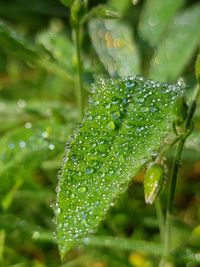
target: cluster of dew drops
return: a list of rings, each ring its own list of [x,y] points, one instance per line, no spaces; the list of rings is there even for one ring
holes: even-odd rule
[[[51,152],[55,150],[55,146],[57,145],[50,141],[49,137],[51,137],[51,135],[52,129],[50,125],[49,126],[45,124],[44,126],[41,125],[37,127],[37,126],[33,125],[31,121],[28,121],[24,122],[24,127],[21,128],[13,134],[10,134],[6,139],[7,144],[6,148],[4,145],[5,151],[3,151],[3,146],[2,149],[1,158],[2,162],[7,160],[15,154],[16,154],[16,151],[25,151],[27,148],[27,151],[31,151],[33,152],[38,150],[41,146],[44,147]],[[17,102],[16,108],[20,110],[24,110],[26,107],[26,101],[23,99],[19,99]],[[5,102],[0,102],[0,111],[2,112],[6,111],[7,107]]]
[[[75,240],[86,237],[95,230],[99,222],[104,216],[109,207],[113,206],[114,200],[119,193],[122,192],[130,179],[131,174],[144,164],[147,158],[154,152],[160,141],[156,134],[161,128],[160,138],[166,134],[166,122],[170,123],[170,108],[181,91],[179,86],[155,82],[151,80],[144,81],[140,76],[130,78],[105,80],[100,78],[93,87],[94,94],[89,102],[89,109],[84,119],[82,127],[73,140],[68,150],[59,179],[57,190],[57,202],[54,208],[56,217],[58,242],[61,250],[65,251]],[[153,138],[147,138],[152,132],[156,136]]]

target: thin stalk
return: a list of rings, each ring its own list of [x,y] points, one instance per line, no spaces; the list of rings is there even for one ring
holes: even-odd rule
[[[198,84],[195,90],[194,95],[194,96],[189,108],[188,114],[185,121],[184,126],[184,130],[185,134],[182,136],[178,142],[176,151],[172,166],[172,170],[170,182],[170,186],[168,199],[166,217],[165,229],[164,238],[163,255],[160,263],[159,266],[160,267],[164,266],[166,260],[170,252],[171,244],[171,234],[170,236],[171,223],[173,207],[176,185],[178,172],[180,165],[182,153],[186,139],[189,136],[193,129],[193,124],[192,119],[195,111],[198,98],[200,95],[200,88]]]
[[[83,66],[81,58],[80,37],[80,26],[78,26],[74,28],[74,40],[76,52],[77,63],[78,81],[76,93],[77,103],[80,109],[80,118],[84,117],[83,116],[84,110],[84,98],[83,81]]]
[[[99,236],[95,236],[87,238],[86,238],[79,242],[87,246],[96,247],[102,247],[127,251],[140,251],[149,253],[155,255],[161,255],[162,253],[162,247],[161,243],[157,243],[149,241],[140,240],[131,238],[131,239],[116,237],[105,236],[97,237]]]
[[[158,197],[155,201],[155,208],[158,220],[159,227],[160,233],[160,237],[162,244],[164,241],[164,233],[165,223],[163,213],[161,203],[159,195]]]

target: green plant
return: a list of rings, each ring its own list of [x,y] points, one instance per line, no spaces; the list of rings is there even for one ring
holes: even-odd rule
[[[185,5],[184,1],[163,1],[151,0],[143,2],[117,1],[108,0],[105,6],[98,0],[96,4],[91,1],[61,1],[67,8],[56,3],[65,16],[70,11],[70,17],[64,25],[62,19],[50,19],[49,29],[42,28],[46,23],[39,14],[51,16],[53,1],[37,1],[29,6],[29,16],[23,16],[23,22],[19,21],[13,26],[13,21],[17,21],[17,7],[22,11],[24,2],[15,0],[15,12],[8,11],[7,4],[2,2],[1,12],[5,20],[0,22],[0,42],[2,50],[0,54],[1,91],[0,112],[1,129],[0,154],[0,197],[1,201],[0,262],[2,266],[92,266],[155,266],[199,266],[199,218],[198,197],[199,183],[195,179],[193,163],[198,170],[199,150],[199,109],[197,104],[199,96],[199,56],[196,61],[196,81],[194,75],[194,59],[199,40],[200,7],[198,3]],[[65,265],[60,263],[55,240],[51,237],[55,225],[51,222],[52,214],[50,203],[55,202],[54,187],[56,187],[57,203],[53,205],[57,227],[56,233],[59,250],[62,259],[67,258]],[[154,205],[144,205],[142,183],[144,178],[145,201]],[[173,212],[175,191],[180,199]],[[64,144],[74,131],[73,138],[69,139],[65,154],[63,150]],[[178,176],[181,171],[183,181],[176,186]],[[185,201],[189,200],[187,211],[181,201]],[[58,186],[55,173],[60,169]],[[26,38],[17,30],[26,33],[31,39]],[[85,110],[82,125],[76,126],[81,119]],[[133,185],[134,175],[139,182]],[[180,169],[181,157],[185,164]],[[64,160],[61,168],[61,159],[64,154]],[[66,27],[71,30],[66,34]],[[87,108],[88,95],[90,100]]]

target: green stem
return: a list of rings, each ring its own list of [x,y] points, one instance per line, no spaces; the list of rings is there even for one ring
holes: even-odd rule
[[[80,118],[82,118],[84,113],[84,98],[83,81],[83,67],[81,58],[80,39],[80,26],[76,26],[78,27],[74,28],[74,39],[76,51],[77,64],[78,78],[78,83],[76,93],[77,103],[80,109]]]
[[[161,242],[165,241],[164,240],[164,231],[165,223],[162,209],[161,202],[159,196],[158,197],[155,201],[155,207],[158,220],[159,227],[160,231]]]
[[[180,164],[181,158],[182,153],[185,141],[185,138],[181,138],[183,139],[179,140],[179,143],[178,143],[175,155],[172,167],[172,171],[170,187],[168,202],[167,210],[170,214],[172,211],[173,205],[175,192],[177,177]]]
[[[136,251],[145,252],[156,255],[161,255],[162,253],[162,245],[159,243],[157,243],[149,241],[145,241],[131,238],[131,239],[116,237],[105,236],[97,237],[99,236],[95,236],[87,238],[80,242],[87,246],[98,247],[103,247],[121,250],[130,251]]]
[[[192,119],[196,108],[196,104],[199,96],[200,94],[200,88],[198,85],[195,90],[194,97],[189,108],[188,114],[185,121],[184,126],[184,136],[183,134],[178,142],[178,143],[175,155],[172,166],[172,171],[171,175],[170,184],[169,194],[167,206],[166,220],[164,237],[163,256],[159,265],[159,267],[160,267],[164,266],[166,259],[168,256],[170,252],[171,244],[171,239],[170,232],[172,215],[174,199],[175,192],[177,179],[178,172],[180,165],[181,157],[185,142],[187,138],[192,131]]]

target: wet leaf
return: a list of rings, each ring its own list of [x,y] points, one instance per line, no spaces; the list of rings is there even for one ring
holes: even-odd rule
[[[162,36],[162,35],[166,29],[167,26],[171,19],[181,7],[184,3],[186,1],[182,0],[175,1],[171,0],[167,0],[163,1],[157,0],[147,0],[149,1],[145,1],[144,8],[143,8],[139,24],[139,32],[142,38],[150,43],[150,45],[155,46],[158,42]]]
[[[133,176],[137,174],[142,165],[150,158],[153,152],[158,149],[167,133],[171,128],[173,117],[173,107],[176,99],[182,92],[181,88],[178,86],[155,82],[150,80],[146,81],[139,77],[116,79],[99,79],[93,87],[94,91],[94,95],[90,100],[90,104],[81,129],[75,136],[68,148],[67,153],[59,179],[57,190],[57,202],[55,206],[55,211],[57,226],[57,238],[61,257],[64,257],[65,253],[80,242],[84,238],[96,231],[98,225],[105,217],[106,213],[110,206],[113,206],[118,195],[126,190]]]
[[[120,76],[125,76],[132,75],[140,73],[140,60],[138,50],[133,38],[131,30],[129,27],[121,22],[114,20],[110,20],[92,19],[89,24],[89,30],[93,45],[101,61],[110,75],[111,77]]]
[[[12,190],[16,191],[20,187],[22,182],[27,179],[30,179],[36,169],[38,169],[42,162],[49,159],[54,157],[63,151],[63,141],[69,133],[70,135],[72,130],[72,126],[67,128],[59,124],[52,123],[47,121],[43,121],[34,125],[26,123],[24,127],[21,127],[3,136],[0,141],[0,199],[3,200],[3,205],[6,209],[10,202],[10,198],[13,194]],[[8,194],[6,198],[4,198],[5,194]]]
[[[17,101],[10,101],[0,100],[0,125],[1,123],[0,133],[3,133],[14,128],[18,127],[23,124],[26,126],[32,125],[32,122],[36,120],[47,119],[54,119],[59,122],[60,121],[67,123],[76,123],[78,116],[78,112],[72,105],[68,104],[63,105],[57,101],[45,101],[41,106],[41,102],[37,101],[25,101],[24,99],[20,99]]]
[[[151,63],[150,77],[162,81],[172,81],[177,79],[192,56],[199,43],[200,39],[199,24],[200,26],[200,5],[194,5],[193,7],[189,8],[185,11],[176,17],[173,22],[170,26],[168,32],[155,53]]]

